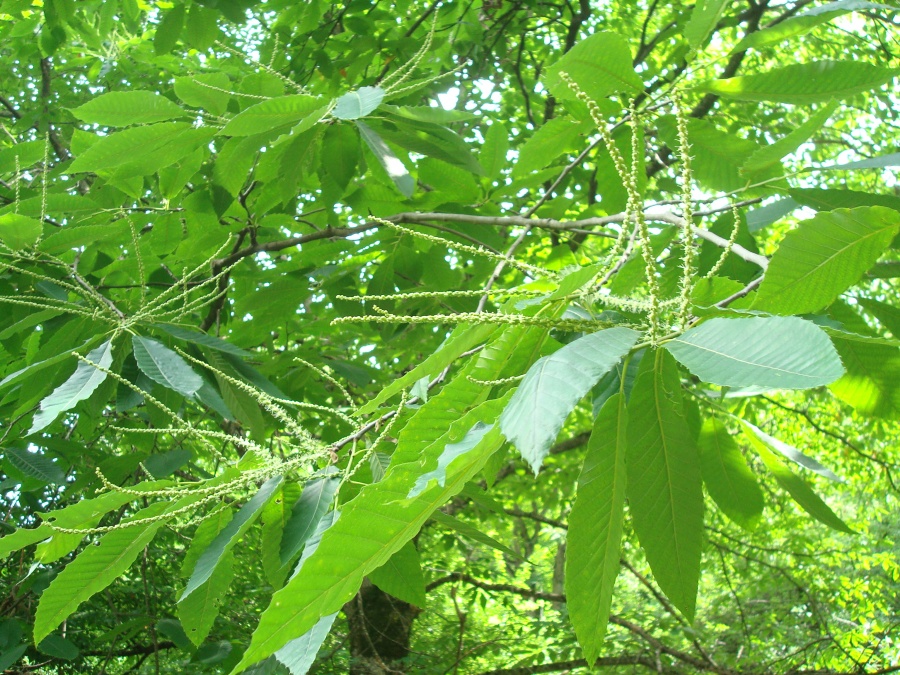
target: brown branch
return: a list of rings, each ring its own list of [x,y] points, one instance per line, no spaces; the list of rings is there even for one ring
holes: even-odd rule
[[[548,663],[532,666],[523,666],[507,669],[500,669],[482,672],[478,675],[527,675],[568,671],[575,668],[588,668],[588,663],[583,658],[569,661]],[[642,655],[628,655],[616,657],[602,657],[597,659],[592,667],[610,667],[634,665],[640,665],[655,671],[657,670],[657,665],[654,660]]]
[[[65,161],[71,158],[71,154],[53,127],[50,120],[50,100],[52,93],[51,82],[52,84],[52,65],[49,57],[41,58],[40,65],[42,86],[41,87],[42,112],[46,125],[46,130],[50,142],[59,160]]]

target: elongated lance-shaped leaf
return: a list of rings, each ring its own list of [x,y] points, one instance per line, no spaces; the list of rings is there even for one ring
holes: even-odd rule
[[[254,634],[251,643],[234,673],[269,656],[291,640],[311,629],[320,618],[339,610],[359,588],[364,576],[384,563],[416,534],[432,512],[461,490],[483,467],[488,459],[503,443],[498,428],[492,429],[473,450],[448,466],[445,487],[435,486],[410,501],[407,497],[424,465],[435,462],[447,443],[459,437],[476,423],[495,421],[506,401],[506,397],[486,402],[463,416],[450,426],[449,430],[411,461],[391,466],[387,475],[379,483],[364,487],[358,496],[346,504],[337,522],[325,532],[318,548],[281,590],[275,593]]]
[[[838,99],[845,99],[855,94],[871,90],[891,81],[899,73],[900,69],[884,68],[860,61],[819,61],[811,63],[793,64],[761,73],[706,82],[696,87],[702,91],[729,98],[753,101],[769,101],[801,105]]]
[[[108,340],[87,354],[86,358],[89,363],[80,360],[72,376],[41,401],[40,410],[35,415],[28,435],[43,429],[52,423],[60,413],[72,408],[79,402],[88,398],[107,377],[106,373],[90,364],[95,364],[107,369],[113,364],[112,340]]]
[[[683,413],[681,383],[677,365],[667,351],[661,349],[644,357],[628,406],[627,457],[627,497],[635,530],[657,583],[670,600],[692,621],[694,615],[702,549],[703,509],[702,482],[697,448]]]
[[[543,82],[557,98],[575,98],[575,92],[560,78],[560,73],[566,73],[583,92],[596,102],[600,101],[617,92],[637,93],[642,89],[643,83],[633,68],[631,52],[627,42],[622,36],[611,32],[597,32],[578,43],[546,71]]]
[[[816,133],[820,131],[838,106],[838,102],[833,102],[819,110],[803,123],[784,137],[769,145],[763,147],[751,155],[743,164],[742,171],[746,173],[751,173],[762,170],[779,163],[782,158],[793,152]]]
[[[665,348],[680,362],[704,382],[731,387],[758,387],[792,389],[805,389],[829,384],[841,376],[844,370],[837,352],[826,333],[813,323],[796,317],[754,317],[737,319],[717,318],[709,320],[666,343]]]
[[[809,486],[808,484],[790,470],[749,427],[745,425],[745,436],[750,442],[751,447],[757,452],[770,472],[782,488],[786,490],[798,505],[812,517],[835,530],[852,534],[856,534]]]
[[[501,429],[536,473],[561,429],[564,422],[580,399],[584,397],[601,377],[615,366],[637,341],[639,333],[628,328],[617,327],[583,336],[550,355],[539,360],[531,367],[500,418]]]
[[[380,105],[384,98],[386,92],[380,87],[370,87],[366,86],[343,95],[337,99],[332,115],[338,119],[353,120],[363,117],[374,111]]]
[[[627,423],[625,400],[623,394],[614,394],[602,407],[595,421],[578,484],[576,500],[570,516],[566,542],[565,583],[568,611],[580,645],[589,664],[593,664],[599,656],[605,635],[610,611],[614,583],[620,567],[620,554],[626,490],[626,467],[625,463]]]
[[[291,675],[305,675],[311,667],[322,644],[325,640],[337,616],[337,611],[320,619],[314,626],[302,636],[291,641],[275,653],[275,658],[287,668]]]
[[[408,542],[383,565],[370,572],[368,576],[370,581],[376,586],[390,595],[420,608],[425,608],[426,597],[425,578],[422,570],[420,558],[413,542]],[[432,515],[443,514],[439,510]]]
[[[715,27],[729,0],[698,0],[695,5],[685,29],[684,35],[693,50],[699,49],[703,44],[710,33]]]
[[[150,91],[125,91],[121,92],[107,92],[70,111],[75,117],[85,122],[109,126],[126,126],[164,121],[180,117],[186,114],[182,108],[165,97]]]
[[[751,423],[744,421],[745,427],[749,429],[764,443],[771,449],[779,453],[799,465],[835,482],[845,482],[841,478],[832,471],[813,458],[806,455],[794,447],[778,439],[767,434]]]
[[[307,482],[299,498],[293,506],[289,519],[285,525],[282,535],[280,550],[280,556],[282,564],[286,564],[290,562],[300,553],[307,541],[314,532],[320,520],[330,507],[337,489],[340,483],[339,476],[328,475],[328,476],[313,479]]]
[[[890,245],[900,226],[900,213],[877,205],[819,213],[811,219],[803,222],[786,236],[772,257],[752,309],[779,314],[816,313],[828,305],[860,279]]]
[[[283,563],[280,554],[284,528],[291,516],[292,507],[302,494],[303,486],[299,483],[286,481],[264,509],[261,515],[260,551],[263,570],[266,578],[274,589],[281,588],[290,570],[290,566]]]
[[[238,512],[233,519],[217,536],[199,558],[189,581],[179,601],[181,602],[208,580],[214,572],[222,557],[233,548],[259,516],[266,504],[282,481],[283,476],[275,476],[264,483],[259,490]]]
[[[193,593],[177,603],[177,614],[187,637],[196,646],[202,644],[208,635],[219,612],[220,605],[234,576],[233,564],[234,560],[233,553],[230,551],[222,556],[209,578]],[[232,520],[233,515],[230,506],[216,511],[199,525],[192,539],[190,547],[185,555],[181,571],[182,577],[189,577],[193,571],[199,558],[225,526]]]
[[[737,443],[720,420],[711,417],[704,421],[698,438],[702,476],[708,492],[727,517],[740,526],[751,531],[757,528],[763,514],[764,500],[762,492],[757,481],[743,456]]]
[[[433,377],[439,373],[465,352],[488,339],[498,330],[495,324],[484,323],[475,325],[463,324],[456,327],[444,343],[438,350],[412,369],[386,386],[376,397],[364,405],[353,414],[358,416],[372,412],[380,405],[405,388],[412,385],[423,377]]]
[[[361,136],[367,145],[398,189],[406,197],[411,197],[415,189],[415,182],[403,163],[394,153],[381,137],[370,127],[358,119],[356,124],[359,129]]]
[[[787,39],[805,34],[817,26],[849,12],[876,9],[896,10],[888,5],[860,0],[837,0],[813,8],[768,27],[748,34],[733,48],[732,53],[743,51],[750,48],[757,49],[774,45]]]
[[[203,386],[203,380],[181,356],[155,340],[136,335],[132,339],[134,357],[138,366],[142,372],[156,382],[185,396],[190,397]]]
[[[58,484],[65,482],[66,475],[61,467],[44,454],[15,447],[6,447],[4,451],[5,459],[13,466],[25,474],[47,483]]]
[[[260,134],[280,127],[298,123],[309,114],[322,106],[323,100],[317,97],[301,94],[274,98],[257,104],[245,109],[228,122],[219,134],[227,136],[247,136]]]
[[[836,396],[850,405],[861,414],[890,419],[900,418],[900,351],[896,347],[879,344],[871,344],[850,339],[835,338],[834,343],[847,369],[846,375],[830,385],[830,389]]]
[[[506,555],[520,560],[524,560],[522,556],[507,546],[481,531],[473,525],[452,516],[446,514],[440,511],[435,511],[432,515],[433,521],[438,524],[454,531],[463,536],[494,549],[500,551]]]
[[[336,612],[329,615],[321,617],[311,629],[299,637],[292,640],[274,654],[274,658],[287,667],[292,675],[306,675],[337,616]],[[323,535],[336,521],[339,515],[336,511],[332,511],[321,518],[312,537],[307,542],[295,574],[301,569],[305,561],[316,551]]]
[[[126,526],[109,532],[103,536],[97,546],[88,546],[55,578],[41,596],[35,617],[34,634],[35,643],[39,643],[77,609],[80,604],[104,589],[127,570],[167,520],[164,515],[198,500],[200,496],[188,496],[174,503],[158,502],[139,511],[130,520],[155,519],[132,526]]]
[[[247,357],[252,354],[220,338],[198,331],[187,329],[180,326],[169,324],[159,324],[158,327],[176,338],[241,357]]]
[[[209,578],[187,597],[179,600],[177,604],[177,614],[187,636],[195,646],[200,646],[209,634],[215,621],[219,614],[221,602],[225,596],[234,577],[234,555],[233,551],[227,551],[221,557]]]

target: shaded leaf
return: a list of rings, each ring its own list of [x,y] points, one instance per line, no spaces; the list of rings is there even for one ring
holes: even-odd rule
[[[35,245],[42,232],[43,227],[40,221],[17,213],[5,213],[0,216],[0,242],[9,249],[16,251],[24,249]]]
[[[6,461],[23,473],[49,484],[61,484],[65,482],[66,476],[61,467],[44,454],[15,447],[7,447],[3,450]]]
[[[415,182],[403,163],[392,151],[378,134],[362,121],[356,121],[362,138],[402,194],[407,197],[411,197],[415,188]]]
[[[764,506],[764,498],[758,483],[742,454],[738,445],[723,423],[715,418],[707,418],[703,423],[698,439],[698,443],[703,481],[710,495],[727,517],[740,526],[750,531],[755,530],[762,518]]]
[[[385,564],[369,573],[368,577],[372,583],[383,591],[396,598],[420,608],[424,608],[426,601],[425,579],[422,569],[418,552],[412,542],[408,542],[394,554],[390,558]]]
[[[565,586],[568,608],[572,623],[588,664],[592,666],[601,652],[608,622],[614,583],[620,567],[620,554],[626,490],[626,478],[627,420],[624,395],[614,394],[602,407],[595,421],[578,484],[575,502],[570,515],[566,541]]]
[[[694,6],[691,16],[684,30],[684,36],[693,50],[699,49],[704,43],[717,24],[729,0],[698,0]]]
[[[181,602],[208,581],[225,555],[233,548],[259,516],[266,504],[282,481],[282,476],[275,476],[264,483],[255,495],[248,502],[244,504],[235,516],[215,538],[199,558],[191,576],[179,600]]]
[[[627,495],[634,528],[657,583],[666,595],[689,620],[693,620],[699,579],[703,532],[703,501],[699,454],[684,414],[679,373],[674,360],[665,350],[656,350],[655,357],[645,356],[628,404],[627,451]]]
[[[312,479],[306,483],[299,498],[292,507],[290,516],[285,525],[282,535],[280,549],[280,556],[282,564],[288,564],[298,555],[315,531],[319,523],[331,506],[340,481],[338,476],[326,475],[328,476]]]

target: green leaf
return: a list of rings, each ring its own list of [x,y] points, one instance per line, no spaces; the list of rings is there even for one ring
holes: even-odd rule
[[[742,171],[748,173],[763,170],[780,163],[781,159],[796,150],[816,133],[820,131],[827,121],[838,107],[838,102],[832,102],[816,112],[805,122],[781,139],[754,152],[743,164]]]
[[[614,367],[618,362],[634,345],[640,334],[630,329],[616,327],[584,336],[568,344],[556,352],[537,361],[529,370],[500,419],[500,425],[504,435],[511,441],[536,474],[560,431],[566,418],[581,398],[587,394],[601,376]]]
[[[838,0],[811,9],[766,28],[746,35],[733,49],[732,53],[744,51],[751,48],[759,49],[773,45],[793,37],[803,35],[819,25],[850,12],[871,9],[895,9],[886,5],[858,0]]]
[[[703,531],[703,497],[698,451],[683,412],[680,375],[674,360],[665,350],[656,350],[655,357],[644,356],[628,405],[627,450],[627,495],[634,528],[657,583],[669,599],[692,621],[694,615],[700,571]]]
[[[38,527],[29,529],[21,528],[0,538],[0,560],[4,559],[11,553],[49,538],[55,533],[48,525],[42,525]]]
[[[483,168],[486,176],[492,180],[500,179],[503,168],[507,165],[507,153],[509,149],[509,131],[502,122],[494,121],[488,128],[479,156],[479,162]]]
[[[48,635],[37,647],[38,651],[46,655],[68,661],[76,659],[81,653],[74,643],[59,635]]]
[[[472,525],[455,517],[448,515],[440,511],[435,511],[432,515],[433,521],[466,537],[503,553],[507,556],[520,560],[524,560],[521,555],[492,537],[484,533]]]
[[[447,467],[459,457],[469,452],[480,443],[486,433],[490,431],[492,425],[484,424],[475,424],[460,442],[447,444],[438,458],[436,468],[419,476],[415,484],[406,497],[411,499],[418,496],[428,488],[433,479],[442,488],[445,484]]]
[[[38,238],[42,233],[43,227],[40,221],[26,216],[13,213],[6,213],[0,216],[0,241],[6,248],[16,251],[31,247],[36,244]]]
[[[194,48],[202,52],[210,48],[215,42],[220,33],[217,23],[217,13],[211,9],[194,2],[189,8],[185,28],[186,41]]]
[[[260,134],[284,126],[295,125],[322,105],[322,99],[313,96],[302,94],[283,96],[264,101],[245,109],[229,121],[218,134],[228,136],[248,136]]]
[[[550,120],[539,128],[519,149],[518,160],[512,169],[512,176],[517,178],[534,171],[542,169],[565,156],[565,151],[584,144],[583,137],[593,131],[592,125],[565,117],[558,117]]]
[[[900,308],[892,305],[867,298],[856,298],[856,303],[877,319],[880,324],[896,338],[900,338]]]
[[[771,259],[751,309],[780,314],[812,313],[823,309],[862,277],[890,245],[900,226],[900,213],[883,207],[873,206],[818,213],[814,218],[801,222],[797,228],[788,233]]]
[[[689,118],[687,124],[687,136],[693,158],[692,163],[695,180],[712,189],[729,192],[743,188],[756,181],[778,177],[781,172],[780,166],[773,166],[759,173],[742,173],[741,168],[745,161],[761,150],[761,146],[749,140],[723,130],[706,120]],[[677,129],[677,122],[674,115],[666,115],[659,118],[657,122],[660,136],[669,146],[680,152],[680,144]]]
[[[183,448],[176,448],[169,451],[152,455],[143,461],[144,466],[154,478],[163,478],[169,476],[190,461],[192,457],[190,450]]]
[[[860,414],[889,419],[900,419],[900,348],[834,337],[833,341],[847,371],[843,377],[830,385],[831,391],[839,398],[850,405]]]
[[[367,145],[398,189],[406,197],[411,197],[415,188],[415,182],[403,163],[393,152],[376,132],[363,122],[357,119],[356,123],[360,131],[361,136]]]
[[[231,92],[232,84],[228,76],[221,72],[214,72],[174,78],[174,92],[184,103],[190,106],[203,109],[215,115],[223,115],[227,110],[228,104],[232,97]]]
[[[348,93],[338,98],[332,111],[332,115],[338,119],[353,120],[363,117],[376,110],[383,100],[386,92],[380,87],[371,87],[367,86]]]
[[[404,546],[391,556],[385,564],[369,573],[368,577],[372,583],[383,591],[396,598],[420,608],[424,608],[426,603],[425,578],[422,569],[418,552],[412,542],[407,542]]]
[[[793,64],[762,73],[706,82],[695,87],[702,91],[729,98],[753,101],[770,101],[800,105],[824,102],[834,99],[846,99],[858,93],[869,91],[891,81],[900,71],[896,68],[884,68],[858,61],[820,61],[809,63]]]
[[[196,128],[189,122],[163,122],[155,124],[130,128],[100,138],[76,158],[67,171],[74,173],[90,172],[114,176],[119,179],[150,175],[162,168],[173,165],[210,140],[215,134],[214,130],[206,127]]]
[[[617,394],[608,399],[595,420],[578,483],[576,498],[570,515],[566,543],[565,580],[567,606],[576,635],[589,665],[593,664],[601,652],[609,618],[613,588],[620,566],[620,556],[626,489],[626,479],[627,419],[624,395]]]
[[[260,543],[262,565],[265,576],[274,589],[281,588],[290,570],[289,566],[282,563],[280,552],[284,528],[291,515],[291,507],[299,498],[302,492],[302,486],[295,482],[285,482],[273,498],[268,502],[260,517],[261,524]]]
[[[326,150],[322,156],[322,165],[326,173],[342,191],[346,189],[352,178],[356,175],[360,152],[359,136],[351,125],[333,124],[326,129],[322,144]]]
[[[40,410],[35,414],[31,428],[27,433],[32,434],[43,429],[52,423],[60,413],[73,408],[77,403],[90,397],[93,393],[107,377],[106,373],[90,364],[94,364],[108,370],[113,363],[112,340],[108,340],[87,354],[86,358],[89,363],[80,360],[74,373],[48,396],[41,401]]]
[[[138,91],[110,92],[103,94],[72,110],[72,115],[87,123],[120,127],[164,121],[184,116],[185,112],[182,108],[165,97],[150,91]]]
[[[684,30],[684,36],[693,50],[697,50],[705,43],[706,39],[716,26],[729,0],[698,0],[694,6],[691,16]]]
[[[152,380],[172,390],[189,397],[198,391],[203,384],[203,380],[182,357],[157,341],[146,337],[135,335],[132,339],[134,357],[140,370]]]
[[[801,466],[810,470],[832,481],[842,483],[843,479],[839,478],[835,473],[811,457],[808,456],[792,446],[767,434],[757,427],[748,422],[744,421],[744,426],[757,436],[768,447]]]
[[[266,481],[249,501],[243,505],[235,516],[216,537],[199,558],[191,576],[179,600],[181,602],[209,580],[225,555],[233,548],[259,516],[265,506],[283,480],[283,476],[275,476]]]
[[[548,70],[544,78],[544,83],[557,98],[575,98],[575,92],[558,77],[561,72],[566,72],[579,88],[593,100],[598,101],[618,92],[637,94],[643,90],[643,84],[632,65],[632,56],[628,44],[622,36],[611,32],[597,32],[578,43]]]
[[[761,521],[764,507],[764,498],[758,483],[742,454],[738,445],[723,423],[715,418],[707,418],[703,423],[698,439],[698,445],[700,452],[700,462],[703,481],[710,495],[727,517],[740,526],[749,531],[755,530]]]
[[[377,484],[364,487],[358,496],[345,505],[340,518],[324,534],[317,550],[308,558],[295,576],[273,596],[270,606],[265,611],[242,660],[232,672],[237,673],[247,666],[266,658],[291,640],[311,629],[321,617],[337,611],[355,594],[365,576],[385,563],[415,535],[434,510],[460,491],[483,467],[489,458],[503,443],[496,427],[468,454],[460,458],[449,467],[445,487],[435,486],[410,501],[407,496],[422,468],[422,461],[434,461],[448,441],[476,423],[493,420],[502,408],[505,399],[494,399],[458,418],[440,438],[422,451],[417,451],[408,461],[392,466],[385,478]],[[398,446],[395,457],[409,455]],[[437,396],[428,403],[441,400]]]
[[[184,4],[178,4],[173,7],[163,16],[157,28],[154,38],[154,48],[157,55],[162,55],[167,54],[175,48],[180,37],[184,23],[186,11]]]
[[[169,324],[157,324],[157,326],[169,334],[179,339],[240,357],[250,357],[251,353],[236,346],[220,338],[198,331],[187,329],[180,326]]]
[[[285,525],[282,535],[280,549],[280,557],[282,564],[288,564],[298,555],[315,531],[317,526],[331,506],[337,489],[340,483],[339,476],[328,476],[312,479],[306,483],[300,496],[292,508],[290,516]]]
[[[55,578],[41,596],[35,617],[34,634],[35,643],[39,643],[75,611],[80,604],[104,589],[127,570],[165,522],[164,517],[111,531],[103,536],[97,546],[88,546]],[[174,510],[175,505],[165,502],[158,502],[137,512],[130,520],[153,518],[164,515],[167,510]],[[184,499],[177,503],[183,505]]]
[[[44,454],[16,447],[7,447],[3,449],[5,460],[24,474],[38,479],[45,483],[58,485],[65,483],[66,475],[61,467]]]
[[[300,637],[291,641],[275,653],[275,658],[282,664],[287,667],[291,675],[305,675],[313,663],[320,648],[330,631],[334,621],[337,616],[336,612],[320,619],[313,628]]]
[[[227,551],[222,555],[208,579],[186,598],[181,598],[177,603],[177,614],[188,638],[194,646],[200,646],[209,634],[215,621],[219,614],[221,604],[227,593],[235,574],[234,567],[234,555],[232,551]]]
[[[704,382],[731,387],[756,387],[788,389],[805,389],[830,384],[844,373],[839,357],[827,335],[814,323],[795,317],[753,317],[749,318],[715,318],[704,322],[665,344],[665,348],[680,362]]]
[[[380,391],[378,395],[355,412],[357,416],[370,413],[380,405],[405,388],[409,387],[424,377],[434,377],[446,367],[455,361],[460,355],[487,340],[496,330],[496,325],[485,323],[472,325],[462,323],[454,329],[438,350],[400,377],[394,380]]]
[[[790,471],[777,457],[757,436],[749,427],[745,425],[745,436],[758,454],[781,487],[787,491],[797,504],[810,515],[832,529],[846,533],[855,534],[853,530],[843,522],[819,496],[814,493],[807,483]]]

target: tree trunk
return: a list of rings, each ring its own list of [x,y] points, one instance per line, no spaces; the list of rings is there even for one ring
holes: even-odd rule
[[[357,595],[349,602],[344,605],[343,610],[348,620],[351,660],[350,675],[386,675],[406,672],[406,664],[402,662],[410,654],[410,635],[412,622],[421,610],[384,592],[366,579]]]

